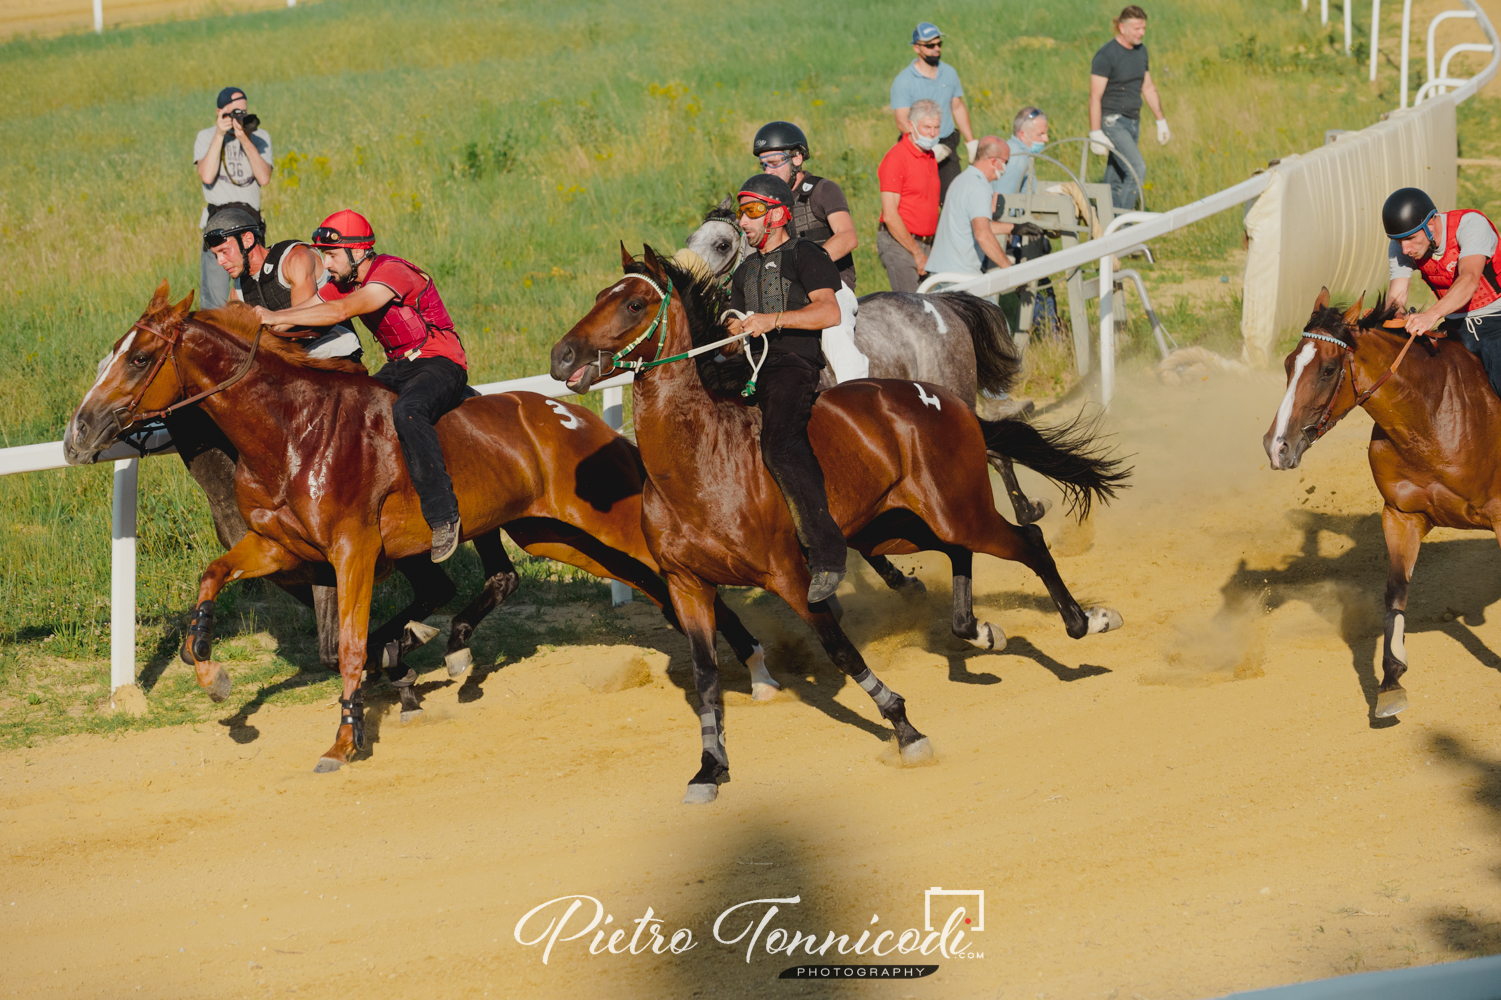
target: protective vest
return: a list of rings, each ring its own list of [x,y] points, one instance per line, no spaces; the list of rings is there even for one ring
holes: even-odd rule
[[[826,220],[819,219],[811,206],[811,197],[818,185],[827,181],[823,178],[805,173],[795,189],[792,221],[798,236],[816,242],[821,246],[834,235]],[[833,263],[839,271],[854,270],[853,254],[847,254]]]
[[[1437,297],[1441,297],[1451,288],[1455,280],[1460,253],[1457,229],[1460,221],[1467,214],[1479,215],[1496,234],[1496,226],[1480,212],[1471,210],[1456,210],[1445,213],[1445,249],[1441,255],[1431,256],[1419,266],[1419,272]],[[1492,258],[1485,265],[1477,288],[1464,311],[1472,312],[1492,303],[1501,295],[1501,283],[1498,283],[1497,270],[1501,265],[1501,240],[1498,240],[1497,248]]]
[[[292,307],[291,289],[282,272],[282,263],[287,252],[295,247],[309,245],[296,240],[285,240],[271,247],[259,271],[253,274],[248,271],[238,279],[238,287],[243,301],[252,306],[261,306],[274,312]]]
[[[795,257],[796,247],[805,240],[799,237],[787,241],[769,253],[755,253],[745,262],[743,293],[747,311],[758,313],[790,312],[807,306],[812,300],[797,279]]]
[[[434,331],[448,332],[458,338],[452,321],[430,277],[415,265],[395,256],[382,254],[376,257],[363,284],[379,283],[389,286],[395,294],[387,304],[375,312],[361,316],[361,320],[385,350],[389,358],[414,357]]]

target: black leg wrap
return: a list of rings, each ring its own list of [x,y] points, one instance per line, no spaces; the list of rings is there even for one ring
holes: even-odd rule
[[[352,699],[340,700],[340,705],[343,710],[340,725],[351,725],[353,729],[353,736],[355,750],[363,750],[365,746],[365,733],[363,719],[363,693],[358,690]]]
[[[690,781],[690,784],[713,784],[718,785],[726,783],[730,780],[730,772],[728,766],[707,750],[703,750],[701,758],[701,768]]]
[[[195,659],[201,663],[211,660],[215,602],[209,599],[198,605],[191,616],[184,644],[180,654],[182,661],[190,666],[195,664]]]

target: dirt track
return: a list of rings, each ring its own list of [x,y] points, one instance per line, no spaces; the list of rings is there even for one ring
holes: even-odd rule
[[[877,588],[867,570],[845,587],[846,627],[940,751],[935,767],[898,769],[869,698],[841,678],[776,603],[734,595],[787,690],[773,705],[752,704],[743,669],[726,667],[732,782],[710,808],[677,804],[698,757],[685,644],[665,632],[658,650],[560,648],[450,686],[430,673],[425,720],[402,728],[391,714],[374,727],[373,756],[330,776],[310,772],[333,733],[333,708],[268,709],[247,719],[108,739],[76,738],[0,757],[0,995],[154,998],[355,994],[407,997],[1189,997],[1501,950],[1498,824],[1501,820],[1501,627],[1485,618],[1501,593],[1494,539],[1440,531],[1422,550],[1409,617],[1410,709],[1389,726],[1370,722],[1385,558],[1363,446],[1370,425],[1359,413],[1320,442],[1297,473],[1266,472],[1258,441],[1280,395],[1280,379],[1213,380],[1183,389],[1130,383],[1113,418],[1138,466],[1137,488],[1095,518],[1093,547],[1052,513],[1044,524],[1075,595],[1119,608],[1125,631],[1071,643],[1034,578],[991,559],[977,560],[977,610],[1011,635],[1004,654],[978,653],[949,636],[946,565],[910,556],[931,593],[916,604]],[[934,977],[899,983],[796,983],[774,979],[793,959],[714,942],[715,916],[744,900],[797,896],[766,927],[824,934],[923,927],[924,889],[984,889],[986,923],[967,937],[982,959],[885,958],[939,963]],[[597,897],[628,935],[649,905],[669,935],[687,927],[698,946],[681,955],[588,955],[590,935],[543,950],[519,946],[512,933],[529,908],[573,893]]]

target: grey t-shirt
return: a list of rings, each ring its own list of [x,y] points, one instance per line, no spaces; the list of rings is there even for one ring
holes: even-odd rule
[[[259,210],[261,206],[261,185],[256,181],[248,157],[232,131],[226,134],[222,150],[219,173],[213,184],[202,185],[206,203],[200,222],[200,228],[207,223],[210,207],[239,202],[247,204]],[[193,158],[195,165],[207,154],[216,131],[213,126],[200,130],[195,140]],[[250,136],[261,158],[269,164],[273,162],[271,138],[265,130],[257,130]]]
[[[1147,49],[1144,43],[1128,49],[1113,38],[1096,52],[1091,63],[1091,75],[1105,77],[1107,82],[1101,101],[1102,116],[1119,115],[1134,119],[1140,119],[1141,91],[1145,75],[1149,70]]]
[[[1494,258],[1498,244],[1497,235],[1481,213],[1469,213],[1462,217],[1456,232],[1461,257],[1479,254],[1489,260]],[[1393,240],[1389,242],[1389,268],[1391,279],[1409,277],[1421,262],[1413,260],[1401,252],[1399,241]],[[1494,315],[1501,312],[1501,298],[1473,312],[1461,310],[1449,314],[1449,318],[1459,319]],[[1444,227],[1431,225],[1436,243],[1434,257],[1441,257],[1445,251],[1448,234],[1440,231]]]
[[[932,250],[928,257],[927,270],[931,275],[946,272],[977,275],[982,273],[983,262],[988,259],[974,234],[972,224],[974,219],[990,219],[992,215],[993,195],[991,183],[979,168],[970,165],[951,184],[943,206]]]

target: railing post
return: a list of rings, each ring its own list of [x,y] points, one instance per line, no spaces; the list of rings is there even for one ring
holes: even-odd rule
[[[102,33],[103,29],[103,23],[102,0],[93,0],[93,7],[94,29],[96,33]]]
[[[136,544],[139,458],[115,461],[112,508],[111,543],[111,693],[136,681]]]
[[[603,416],[607,425],[618,432],[623,429],[623,386],[615,386],[602,390],[602,402]],[[612,605],[619,606],[631,602],[633,593],[631,586],[612,579],[611,584]]]
[[[1342,0],[1343,12],[1344,44],[1344,54],[1348,56],[1352,55],[1352,35],[1353,31],[1352,20],[1352,0]]]
[[[1369,82],[1376,81],[1379,29],[1379,16],[1380,0],[1372,0],[1371,27],[1370,53],[1369,64]]]
[[[1329,20],[1329,0],[1321,0],[1321,25],[1327,25]]]
[[[1412,0],[1404,0],[1401,34],[1400,69],[1400,97],[1399,108],[1407,108],[1409,60],[1408,50],[1410,38],[1410,25]]]
[[[1102,406],[1108,409],[1113,395],[1115,376],[1114,295],[1113,255],[1108,254],[1100,259],[1099,280],[1100,346],[1100,365]]]

